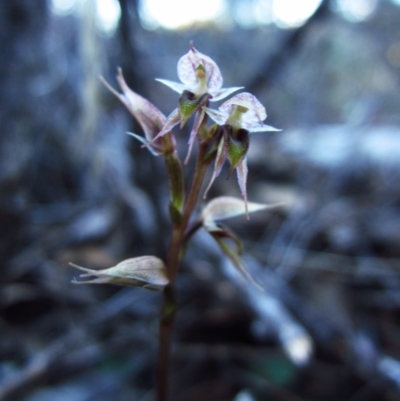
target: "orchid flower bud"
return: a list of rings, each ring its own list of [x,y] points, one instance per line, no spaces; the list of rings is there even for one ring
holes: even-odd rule
[[[129,88],[124,79],[121,68],[119,68],[118,71],[117,80],[123,92],[119,93],[106,82],[103,77],[99,77],[103,83],[114,95],[118,97],[142,128],[145,134],[145,138],[133,133],[127,133],[134,137],[148,147],[151,152],[155,155],[168,154],[173,152],[175,148],[175,141],[170,131],[173,128],[166,125],[167,119],[162,112],[146,99],[136,93]],[[164,133],[169,135],[163,140],[155,138],[163,127],[168,130]]]
[[[159,258],[152,256],[143,256],[125,260],[112,267],[101,270],[94,270],[79,266],[73,263],[70,263],[71,266],[86,272],[85,274],[81,274],[80,277],[95,277],[94,279],[86,281],[78,281],[74,279],[71,283],[78,284],[113,284],[129,286],[136,286],[156,290],[161,290],[169,283],[164,262]]]

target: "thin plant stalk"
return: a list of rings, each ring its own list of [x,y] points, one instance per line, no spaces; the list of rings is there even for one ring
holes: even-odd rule
[[[172,236],[167,259],[167,270],[169,275],[170,283],[163,291],[163,300],[159,328],[159,344],[157,382],[157,401],[168,401],[168,377],[170,354],[171,332],[176,311],[175,290],[174,285],[177,273],[179,269],[180,260],[186,238],[185,235],[190,218],[197,204],[205,175],[210,162],[206,160],[206,157],[208,145],[207,141],[200,142],[199,149],[195,171],[191,186],[183,209],[181,222],[173,224]]]

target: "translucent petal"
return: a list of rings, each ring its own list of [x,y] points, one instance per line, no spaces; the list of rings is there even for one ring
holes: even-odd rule
[[[269,131],[274,132],[278,132],[283,130],[267,125],[261,124],[250,124],[242,121],[242,127],[252,133],[259,132],[267,132]]]
[[[203,107],[204,110],[211,119],[215,122],[220,125],[224,125],[229,116],[230,115],[222,111],[218,110],[211,109],[206,107]]]
[[[126,133],[139,141],[140,142],[147,146],[148,150],[155,156],[159,156],[161,153],[156,150],[154,146],[153,146],[144,138],[134,133],[128,132]]]
[[[190,157],[193,145],[199,129],[202,122],[205,114],[203,109],[200,109],[196,114],[192,129],[190,135],[188,143],[188,152],[184,163],[187,164]]]
[[[158,78],[155,80],[167,86],[176,92],[181,94],[185,89],[187,89],[185,85],[181,83],[164,79],[158,79]]]
[[[217,242],[222,252],[224,252],[226,256],[230,259],[234,266],[243,277],[253,283],[256,287],[262,291],[264,291],[263,287],[253,278],[247,270],[240,257],[239,253],[231,247],[228,244],[224,239],[219,237],[217,233],[210,233]]]
[[[205,207],[202,212],[203,226],[208,227],[215,227],[215,221],[227,219],[235,217],[240,215],[245,214],[245,205],[243,200],[237,198],[226,196],[222,196],[214,199],[209,202]],[[257,203],[250,202],[248,205],[248,212],[250,213],[278,206],[278,204],[274,205],[261,204]]]
[[[215,179],[217,178],[221,171],[227,157],[227,142],[223,136],[218,146],[217,156],[216,157],[215,161],[214,170],[209,184],[206,189],[204,193],[203,198],[204,200],[207,196],[208,192],[212,185]]]
[[[213,97],[209,100],[212,101],[218,101],[223,99],[238,90],[243,89],[243,87],[233,87],[229,88],[223,88],[216,90],[211,90],[210,93],[212,96]]]
[[[247,158],[245,157],[236,167],[238,183],[244,200],[245,211],[247,219],[249,219],[249,214],[247,196],[247,177],[248,171],[247,162]]]
[[[166,121],[160,132],[156,135],[150,143],[154,141],[168,133],[172,128],[180,123],[180,116],[179,111],[180,110],[176,109],[168,116]]]
[[[179,78],[189,89],[197,86],[198,80],[196,73],[196,69],[200,64],[204,67],[206,74],[206,80],[209,91],[221,88],[223,81],[221,73],[216,63],[209,57],[197,51],[191,43],[191,47],[189,51],[186,55],[182,56],[178,63],[177,70]]]
[[[190,50],[186,55],[182,56],[178,62],[177,69],[178,76],[181,81],[187,87],[194,87],[197,85],[198,79],[196,76],[196,68],[200,61],[197,57],[192,55],[192,50]]]
[[[235,110],[235,106],[241,106],[246,108],[249,110],[245,113],[243,113],[242,121],[248,123],[255,123],[259,122],[260,123],[266,119],[267,115],[265,108],[258,100],[255,96],[249,93],[246,92],[236,95],[227,101],[222,104],[219,108],[222,111],[230,115]]]

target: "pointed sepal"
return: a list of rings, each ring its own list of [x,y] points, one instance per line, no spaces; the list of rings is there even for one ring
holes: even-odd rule
[[[244,200],[246,217],[249,221],[248,201],[247,196],[247,178],[248,172],[247,161],[246,156],[237,166],[236,168],[238,184]]]
[[[160,153],[156,151],[150,143],[149,141],[139,135],[136,134],[131,132],[127,132],[127,134],[133,137],[140,142],[146,147],[147,147],[150,153],[155,156],[160,156]]]
[[[165,135],[169,133],[172,129],[172,128],[180,123],[180,114],[178,109],[174,109],[167,118],[164,125],[163,125],[161,129],[149,144],[151,144],[155,142]]]
[[[156,82],[157,81],[167,86],[173,90],[178,93],[183,93],[184,89],[185,91],[185,86],[184,84],[169,80],[156,78]]]
[[[244,88],[245,87],[233,87],[229,88],[223,88],[213,91],[211,101],[213,102],[221,100],[227,97],[233,93]]]
[[[263,287],[250,275],[242,261],[240,255],[242,250],[237,246],[237,242],[235,240],[236,249],[230,246],[227,240],[228,235],[225,236],[226,232],[221,233],[221,231],[217,231],[215,232],[210,232],[210,233],[217,243],[220,249],[230,260],[234,266],[245,279],[249,281],[256,286],[260,290],[264,291]]]
[[[206,199],[208,192],[211,187],[213,183],[220,173],[225,162],[228,154],[228,142],[226,129],[227,130],[231,129],[229,126],[225,126],[220,128],[220,132],[222,133],[221,138],[218,144],[217,154],[216,155],[213,173],[209,183],[203,195],[203,199]]]
[[[227,117],[226,113],[221,111],[212,109],[207,107],[204,107],[203,109],[212,120],[219,125],[224,125],[227,119]]]
[[[204,228],[208,231],[216,230],[219,228],[218,221],[225,220],[245,214],[245,204],[244,200],[238,198],[227,196],[221,196],[214,199],[207,203],[207,204],[202,211],[201,216]],[[249,202],[248,205],[248,213],[254,213],[263,210],[274,208],[282,205],[280,204],[273,204],[269,205],[265,204]]]
[[[199,109],[195,115],[195,118],[192,129],[190,133],[188,144],[188,150],[187,155],[184,162],[186,164],[188,163],[192,150],[195,140],[195,139],[199,132],[201,124],[202,124],[205,114],[204,110],[202,109],[203,108]]]

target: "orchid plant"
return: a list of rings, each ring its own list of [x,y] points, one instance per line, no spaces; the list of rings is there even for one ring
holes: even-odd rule
[[[171,330],[176,310],[175,282],[183,254],[188,241],[197,230],[203,229],[213,237],[221,250],[252,286],[261,287],[250,275],[241,261],[242,245],[238,237],[219,221],[243,214],[248,218],[250,213],[275,206],[248,202],[246,184],[248,171],[247,158],[250,134],[254,132],[273,131],[278,129],[262,124],[267,116],[264,106],[251,93],[240,93],[225,101],[217,110],[210,108],[210,102],[222,100],[242,87],[222,88],[223,80],[219,67],[211,58],[198,52],[190,42],[190,51],[179,60],[177,70],[181,83],[160,79],[156,79],[180,94],[177,107],[167,117],[146,99],[130,89],[126,83],[120,68],[116,79],[123,93],[118,92],[102,78],[102,82],[121,101],[143,129],[144,137],[129,133],[138,140],[154,155],[165,158],[166,171],[169,179],[170,197],[169,207],[172,229],[170,244],[166,261],[154,256],[140,256],[123,261],[115,266],[102,270],[92,270],[70,263],[74,267],[85,271],[80,277],[93,277],[92,280],[81,281],[73,280],[77,284],[113,284],[139,286],[153,290],[161,290],[163,294],[159,328],[159,352],[157,390],[157,401],[168,400],[167,383]],[[230,164],[230,172],[236,169],[242,199],[224,196],[218,197],[207,203],[197,217],[193,217],[199,198],[206,196],[209,189],[220,173],[227,158]],[[172,129],[179,124],[181,129],[193,115],[193,122],[188,141],[188,149],[184,164],[189,162],[192,150],[197,138],[198,152],[194,173],[187,192],[183,165],[176,149],[176,140]],[[211,180],[206,190],[202,193],[202,186],[208,167],[214,165]],[[216,123],[209,126],[208,117]]]

